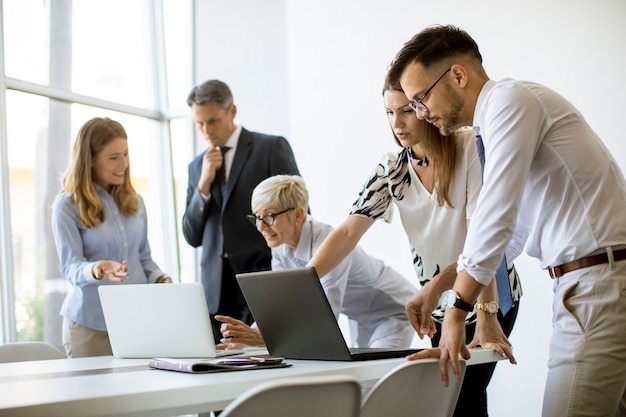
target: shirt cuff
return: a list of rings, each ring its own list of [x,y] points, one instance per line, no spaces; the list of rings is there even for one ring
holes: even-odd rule
[[[205,194],[199,190],[198,191],[201,197],[205,203],[209,200],[210,196],[210,195]]]
[[[482,285],[487,286],[495,276],[495,272],[488,269],[476,266],[472,266],[468,265],[467,258],[464,258],[462,254],[458,257],[457,268],[457,273],[464,270],[476,281]]]
[[[102,278],[101,276],[100,279],[95,278],[93,274],[93,268],[97,262],[89,262],[85,264],[84,276],[85,275],[86,276],[88,281],[91,282],[99,282],[103,279]]]

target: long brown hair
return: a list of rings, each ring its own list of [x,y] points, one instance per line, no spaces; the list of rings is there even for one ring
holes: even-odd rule
[[[440,206],[447,205],[453,208],[449,196],[449,190],[453,179],[456,162],[456,138],[454,134],[447,136],[442,136],[437,128],[424,120],[420,120],[421,131],[419,134],[433,166],[435,174],[435,188],[437,192],[437,201]],[[398,82],[392,82],[388,76],[385,81],[382,93],[384,96],[385,91],[396,91],[404,93],[402,88]],[[402,146],[400,141],[391,128],[394,139],[398,146]]]
[[[93,159],[100,152],[115,138],[122,138],[127,140],[127,135],[121,124],[108,118],[100,118],[96,117],[88,121],[81,127],[73,147],[68,168],[62,179],[62,187],[70,196],[78,208],[81,223],[88,228],[98,227],[106,219],[103,205],[94,186],[93,175]],[[114,186],[111,193],[118,206],[120,212],[126,215],[136,214],[138,210],[138,201],[136,192],[130,182],[130,164],[125,172],[123,184]]]

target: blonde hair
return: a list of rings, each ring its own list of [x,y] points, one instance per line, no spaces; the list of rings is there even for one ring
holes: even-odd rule
[[[443,136],[435,126],[423,120],[418,120],[421,126],[420,137],[434,168],[436,193],[439,206],[446,204],[450,207],[453,207],[450,200],[449,192],[454,176],[456,161],[456,135]],[[404,92],[398,81],[394,82],[387,78],[384,83],[383,94],[387,91],[395,91],[404,93]],[[395,143],[402,147],[401,143],[391,128]]]
[[[94,185],[93,176],[93,161],[97,154],[103,150],[113,139],[120,138],[127,139],[127,135],[121,124],[108,118],[100,118],[96,117],[86,122],[79,131],[71,153],[69,166],[62,179],[62,187],[70,196],[78,208],[80,220],[85,227],[92,228],[99,226],[105,219],[104,208]],[[131,183],[129,165],[124,174],[124,179],[121,185],[112,187],[111,193],[118,206],[120,212],[126,215],[136,214],[138,210],[138,201],[136,193]]]
[[[262,208],[273,207],[294,208],[301,206],[308,212],[308,203],[309,195],[304,181],[300,176],[294,175],[275,175],[264,180],[258,184],[252,192],[251,203],[252,212],[255,213]]]

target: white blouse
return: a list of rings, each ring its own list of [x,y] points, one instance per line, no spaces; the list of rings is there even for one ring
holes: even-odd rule
[[[350,214],[375,219],[391,220],[394,205],[397,206],[404,230],[409,240],[411,253],[418,280],[424,285],[445,268],[456,262],[463,247],[467,231],[467,222],[473,214],[481,187],[481,168],[477,153],[475,135],[471,129],[464,129],[456,132],[456,142],[457,148],[455,173],[449,189],[451,206],[438,204],[436,192],[437,184],[432,194],[428,192],[411,166],[408,149],[402,148],[398,152],[385,154],[379,164],[373,169]],[[444,309],[440,306],[433,313],[434,320],[442,322]],[[468,322],[475,322],[475,311],[468,315]]]

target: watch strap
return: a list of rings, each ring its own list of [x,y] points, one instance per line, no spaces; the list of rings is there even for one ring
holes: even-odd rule
[[[444,303],[445,307],[456,308],[460,309],[467,312],[471,312],[474,308],[474,304],[468,303],[461,299],[458,293],[451,288],[444,293]]]
[[[474,305],[464,301],[457,294],[457,296],[456,300],[452,307],[458,308],[462,310],[467,312],[471,312],[473,310],[474,306]]]

